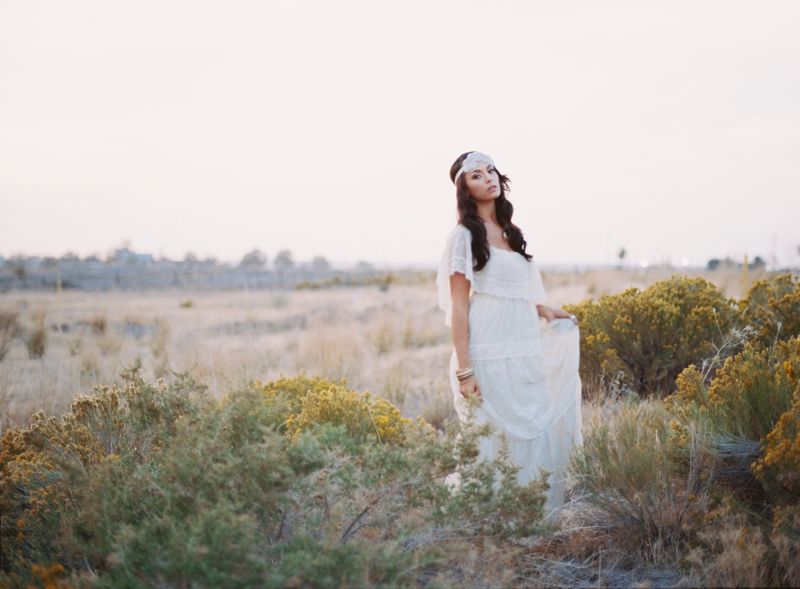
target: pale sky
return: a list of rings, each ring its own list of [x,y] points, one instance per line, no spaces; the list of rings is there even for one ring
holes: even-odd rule
[[[680,1],[585,2],[355,1],[65,1],[0,0],[0,255],[105,254],[126,239],[136,251],[181,258],[188,251],[232,262],[257,246],[272,260],[279,249],[290,248],[298,261],[320,254],[338,262],[436,263],[455,220],[455,190],[447,174],[458,154],[475,149],[489,153],[512,181],[509,196],[531,252],[541,264],[614,262],[621,246],[631,258],[703,264],[711,257],[758,255],[783,264],[800,264],[800,2]]]

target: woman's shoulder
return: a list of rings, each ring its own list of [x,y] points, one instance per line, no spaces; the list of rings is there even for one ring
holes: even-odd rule
[[[461,237],[466,238],[471,240],[472,235],[470,230],[466,226],[461,223],[457,223],[450,233],[448,237],[450,239]]]

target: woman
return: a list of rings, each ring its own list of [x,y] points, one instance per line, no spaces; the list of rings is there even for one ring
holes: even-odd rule
[[[490,459],[497,458],[503,435],[508,441],[511,461],[520,466],[518,480],[522,485],[548,472],[550,486],[544,510],[549,516],[563,504],[566,474],[572,448],[583,443],[581,428],[581,384],[578,373],[579,357],[579,333],[576,317],[562,310],[545,306],[545,294],[539,270],[526,248],[527,244],[520,229],[512,223],[513,208],[507,197],[509,178],[499,172],[488,155],[473,151],[460,155],[451,167],[450,176],[456,187],[458,223],[448,236],[437,276],[439,307],[445,311],[445,324],[451,327],[453,346],[450,365],[450,381],[456,410],[462,423],[471,418],[480,423],[491,422],[495,427],[494,435],[480,439],[480,456]],[[451,487],[459,485],[459,474],[455,473],[446,480]],[[473,397],[474,413],[470,415],[467,399]],[[540,317],[548,321],[540,326]]]

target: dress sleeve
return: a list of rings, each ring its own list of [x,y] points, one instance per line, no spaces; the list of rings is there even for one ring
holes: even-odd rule
[[[452,310],[452,303],[450,287],[450,276],[457,272],[464,274],[471,285],[474,279],[473,272],[473,261],[471,247],[471,235],[470,230],[459,224],[453,230],[448,237],[440,262],[437,274],[438,304],[439,308],[445,311],[445,325],[451,326]]]
[[[534,260],[530,260],[529,265],[530,277],[530,299],[533,304],[544,304],[546,300],[546,296],[541,275],[537,265]]]

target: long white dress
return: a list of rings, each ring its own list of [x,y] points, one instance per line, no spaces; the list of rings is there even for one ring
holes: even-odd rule
[[[477,423],[492,422],[495,426],[495,434],[481,439],[479,450],[482,458],[496,459],[501,446],[501,435],[507,436],[511,462],[522,467],[517,480],[522,484],[540,477],[540,469],[547,470],[550,487],[545,504],[545,513],[550,516],[563,504],[567,470],[573,447],[584,444],[581,429],[581,382],[579,376],[579,328],[570,319],[558,319],[548,322],[538,316],[536,304],[545,304],[546,297],[539,269],[533,260],[528,261],[519,253],[490,246],[490,258],[480,271],[474,271],[471,247],[471,231],[459,223],[448,236],[437,275],[438,300],[440,308],[445,311],[445,324],[451,326],[452,304],[450,289],[450,275],[456,272],[464,274],[471,284],[469,310],[469,355],[482,396],[482,403],[472,416]],[[454,348],[450,360],[449,378],[455,408],[462,423],[467,421],[467,404],[460,392],[456,376],[457,360]],[[446,480],[450,486],[459,484],[459,474],[455,473]]]

